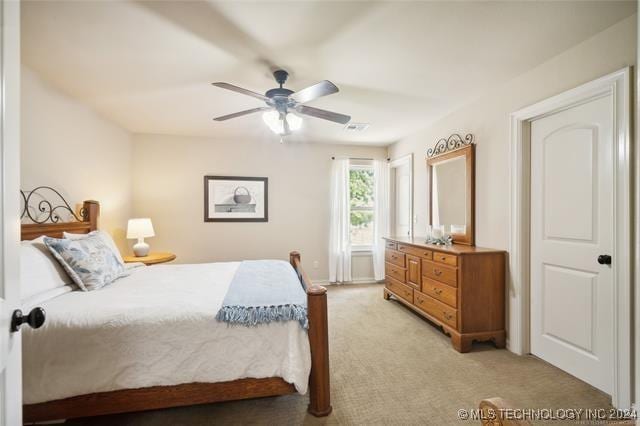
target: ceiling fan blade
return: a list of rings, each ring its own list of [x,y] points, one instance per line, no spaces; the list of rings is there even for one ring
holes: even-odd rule
[[[329,111],[321,109],[311,107],[303,105],[297,105],[295,108],[298,113],[306,115],[342,124],[347,124],[351,120],[350,116]]]
[[[234,118],[239,117],[257,112],[269,110],[272,108],[270,107],[257,107],[259,108],[255,108],[235,113],[222,116],[214,118],[213,120],[216,121],[223,121]]]
[[[299,103],[305,103],[315,99],[335,93],[339,91],[338,87],[328,80],[324,80],[314,85],[308,87],[293,94],[289,97]]]
[[[221,82],[213,82],[212,85],[239,93],[247,95],[265,101],[270,101],[270,98],[258,93],[227,83]]]

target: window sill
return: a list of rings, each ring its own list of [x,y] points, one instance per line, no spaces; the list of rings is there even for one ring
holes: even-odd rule
[[[352,252],[352,256],[367,256],[372,254],[373,250],[373,248],[368,246],[362,246],[358,247],[352,247],[351,252]]]

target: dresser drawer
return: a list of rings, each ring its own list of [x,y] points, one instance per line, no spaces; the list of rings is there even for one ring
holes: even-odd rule
[[[441,282],[448,284],[452,286],[457,286],[457,269],[453,267],[447,266],[443,264],[432,262],[434,261],[423,260],[422,265],[422,273],[427,277],[435,280]]]
[[[398,244],[398,251],[423,258],[424,259],[432,259],[432,251],[427,249],[411,246],[403,244]]]
[[[399,266],[403,268],[405,267],[405,256],[403,253],[393,250],[389,249],[385,249],[385,261],[392,264]]]
[[[414,291],[414,304],[419,308],[446,324],[454,328],[457,328],[457,311],[454,309],[418,291]]]
[[[458,259],[456,255],[447,254],[439,252],[434,252],[433,255],[433,260],[436,262],[442,263],[453,266],[457,266],[458,262]]]
[[[425,294],[454,308],[457,308],[457,288],[449,286],[423,276],[421,290]]]
[[[385,245],[385,246],[387,249],[396,250],[397,248],[397,243],[393,241],[386,240]]]
[[[386,287],[391,291],[398,296],[411,303],[413,303],[414,291],[412,288],[398,281],[391,277],[387,276],[385,282],[386,280]]]
[[[404,282],[406,278],[406,269],[393,264],[387,262],[386,264],[385,262],[385,274],[401,282]]]

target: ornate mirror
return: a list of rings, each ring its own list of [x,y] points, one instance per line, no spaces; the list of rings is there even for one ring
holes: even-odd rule
[[[470,245],[474,245],[475,189],[475,145],[472,144],[473,136],[469,134],[463,139],[455,133],[447,139],[441,139],[434,148],[428,151],[427,164],[430,184],[429,193],[429,216],[430,224],[434,227],[443,226],[445,232],[451,235],[454,243]]]

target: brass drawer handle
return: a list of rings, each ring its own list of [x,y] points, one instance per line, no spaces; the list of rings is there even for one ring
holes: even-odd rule
[[[392,255],[391,258],[395,260],[397,259],[397,256],[396,255]]]
[[[434,273],[436,276],[440,276],[442,273],[442,271],[435,269],[434,268]]]
[[[450,320],[454,317],[452,315],[447,313],[448,312],[443,312],[445,319]]]
[[[430,254],[430,252],[425,252],[424,251],[423,256],[428,257]]]
[[[411,293],[406,291],[405,294],[407,297],[411,295]]]
[[[434,292],[438,295],[440,295],[442,293],[442,289],[441,289],[434,287]]]
[[[446,261],[447,258],[445,257],[441,257],[442,262],[443,261]]]
[[[418,299],[418,303],[421,304],[422,304],[424,300],[422,299]]]

